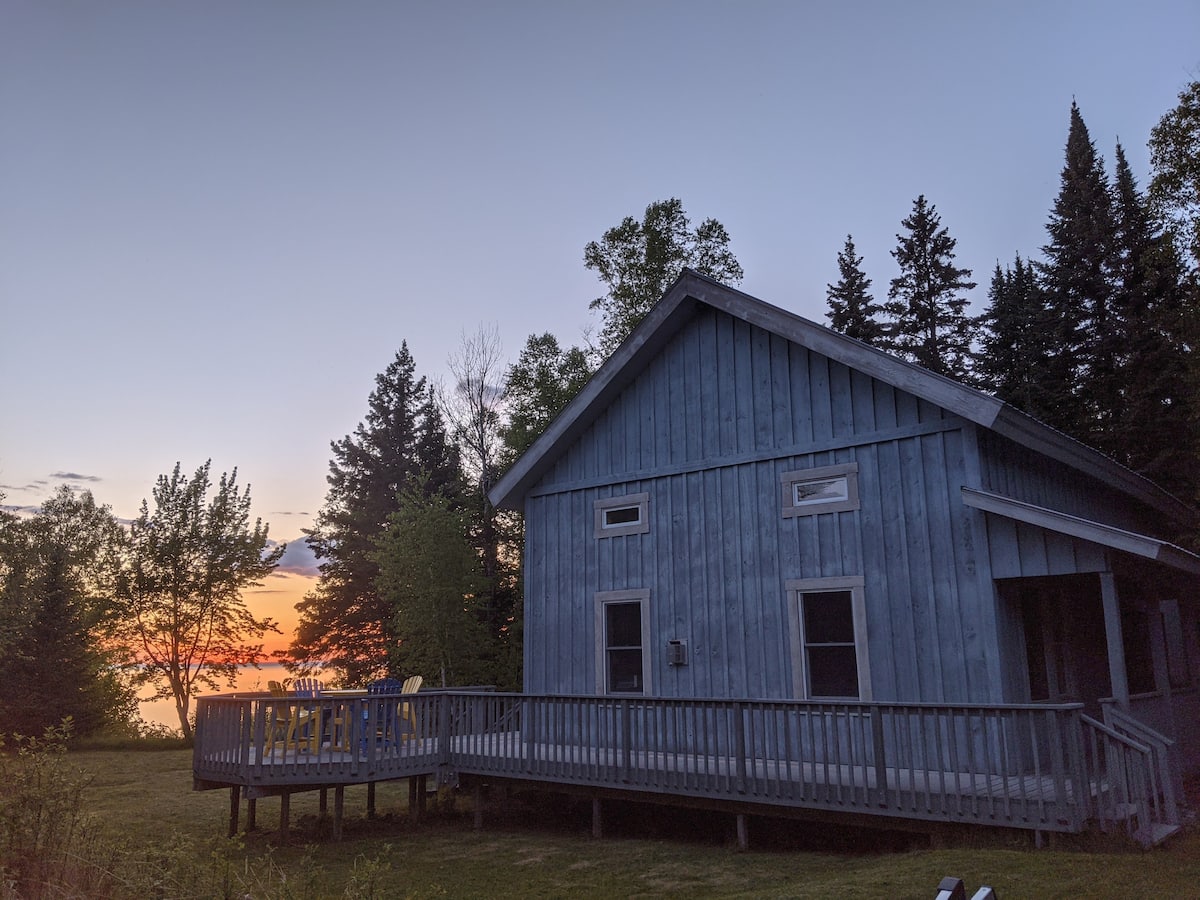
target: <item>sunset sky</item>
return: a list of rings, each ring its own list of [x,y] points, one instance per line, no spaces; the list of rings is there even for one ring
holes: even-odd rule
[[[713,216],[727,227],[750,294],[820,321],[845,235],[852,232],[878,299],[897,270],[889,252],[916,195],[924,193],[958,242],[958,264],[975,270],[977,312],[995,263],[1038,254],[1059,181],[1072,97],[1106,161],[1119,138],[1142,185],[1148,178],[1148,132],[1200,70],[1200,2],[1126,2],[477,2],[5,0],[0,6],[0,488],[7,506],[33,509],[61,482],[88,489],[120,517],[133,518],[157,477],[180,461],[189,472],[211,457],[214,474],[237,467],[274,539],[295,540],[322,504],[331,444],[360,422],[375,378],[406,339],[420,372],[440,380],[463,334],[495,323],[510,361],[531,333],[551,331],[570,344],[595,322],[586,307],[602,288],[582,262],[583,245],[652,201],[679,196],[694,221]],[[309,583],[312,562],[298,551],[252,602],[292,626],[293,604]]]

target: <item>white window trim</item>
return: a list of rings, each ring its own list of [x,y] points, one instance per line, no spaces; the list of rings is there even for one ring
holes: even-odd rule
[[[598,592],[595,595],[595,655],[596,693],[600,695],[625,696],[648,696],[652,694],[651,662],[650,657],[650,614],[649,605],[650,591],[646,589]],[[605,621],[605,606],[611,603],[636,602],[641,604],[642,691],[640,695],[633,695],[627,692],[610,692],[607,683],[608,668]]]
[[[795,517],[856,510],[860,508],[857,475],[859,465],[855,462],[850,463],[784,472],[781,476],[781,507],[783,517]],[[794,485],[810,482],[828,480],[844,476],[848,495],[843,499],[799,505],[794,502]]]
[[[864,580],[862,576],[786,580],[785,584],[790,628],[793,692],[797,699],[829,700],[833,702],[844,698],[814,698],[809,693],[801,601],[803,594],[850,591],[851,597],[859,693],[858,700],[869,701],[872,697],[865,604]]]
[[[594,537],[598,539],[626,535],[648,533],[650,529],[648,514],[649,492],[639,493],[594,500]],[[637,507],[639,511],[638,521],[605,527],[605,511],[612,508]]]

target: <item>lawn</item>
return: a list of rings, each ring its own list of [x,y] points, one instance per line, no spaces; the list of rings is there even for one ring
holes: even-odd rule
[[[85,794],[87,808],[107,833],[144,848],[172,847],[166,858],[188,856],[202,868],[218,856],[234,867],[240,894],[256,897],[743,897],[932,898],[943,875],[963,877],[971,895],[981,884],[992,884],[1002,900],[1015,898],[1193,896],[1200,881],[1200,829],[1193,827],[1161,848],[1143,852],[1116,841],[1070,838],[1054,849],[1033,850],[1026,835],[964,833],[958,846],[935,850],[913,847],[912,840],[876,833],[814,829],[768,819],[751,819],[751,852],[737,852],[730,837],[730,816],[618,804],[606,818],[606,838],[592,839],[585,807],[545,795],[491,808],[482,831],[473,831],[471,816],[446,802],[419,825],[410,824],[406,816],[407,788],[404,782],[378,785],[376,820],[365,819],[366,788],[349,788],[346,793],[346,839],[336,844],[328,837],[328,823],[317,819],[317,793],[293,795],[291,845],[277,849],[278,800],[258,802],[258,831],[239,841],[227,842],[228,791],[192,792],[189,751],[131,752],[73,752],[67,758],[92,776]],[[163,897],[182,889],[166,885]]]

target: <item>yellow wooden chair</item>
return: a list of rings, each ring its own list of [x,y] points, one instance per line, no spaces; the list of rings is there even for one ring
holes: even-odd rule
[[[399,705],[397,723],[399,727],[399,737],[404,740],[417,735],[417,725],[413,704],[402,701]],[[413,675],[406,679],[401,688],[401,694],[414,694],[418,693],[423,683],[423,675]],[[407,728],[402,727],[407,722]]]
[[[293,695],[279,681],[268,681],[268,689],[274,701],[269,708],[268,734],[266,751],[271,754],[280,743],[285,750],[292,749],[308,751],[316,746],[319,736],[313,737],[310,721],[315,710],[296,699],[313,695],[300,688]],[[310,680],[300,679],[305,682]]]

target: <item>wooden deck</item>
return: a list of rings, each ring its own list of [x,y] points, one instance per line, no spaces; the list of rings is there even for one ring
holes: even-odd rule
[[[1077,705],[975,706],[543,696],[434,691],[409,698],[416,720],[406,731],[387,731],[379,698],[280,699],[254,695],[200,698],[194,765],[196,789],[239,787],[246,797],[432,775],[442,782],[513,780],[625,794],[661,802],[703,800],[763,808],[762,812],[834,812],[856,816],[1077,832],[1091,821],[1146,820],[1130,828],[1166,823],[1152,752],[1125,737],[1096,731]],[[314,726],[304,746],[274,740],[280,718],[295,714],[302,703]],[[339,733],[324,726],[335,720],[349,724]]]

